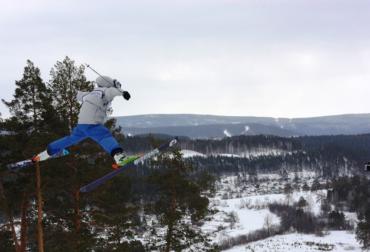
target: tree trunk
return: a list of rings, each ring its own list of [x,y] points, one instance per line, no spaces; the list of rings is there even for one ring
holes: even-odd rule
[[[171,188],[172,192],[171,199],[170,214],[169,218],[170,220],[168,225],[168,229],[166,237],[166,245],[165,252],[169,252],[172,246],[172,242],[173,230],[176,220],[174,219],[176,208],[176,191],[175,186],[172,181],[171,185]],[[171,180],[174,181],[173,179]]]
[[[74,229],[75,234],[74,241],[75,250],[78,251],[80,250],[80,239],[81,221],[80,200],[80,190],[79,192],[80,185],[78,182],[78,174],[77,165],[75,157],[74,156],[70,163],[69,161],[67,164],[68,167],[73,170],[75,179],[75,183],[74,188],[72,191],[74,202],[73,211],[74,209],[74,215],[72,220],[74,224],[75,230]]]
[[[73,128],[74,123],[73,116],[73,102],[75,98],[70,95],[68,96],[69,100],[69,129],[71,133]],[[73,69],[69,68],[69,90],[73,90],[72,79],[72,70]]]
[[[76,188],[74,194],[74,202],[75,200],[74,209],[74,216],[75,234],[75,247],[76,251],[80,251],[80,236],[81,222],[80,203],[80,193],[79,188]]]
[[[33,126],[35,131],[38,132],[39,132],[39,129],[37,123],[37,117],[35,105],[36,103],[36,99],[35,95],[36,97],[35,90],[35,85],[32,85],[32,101],[33,107],[32,105],[33,109]]]
[[[169,252],[171,248],[172,243],[171,243],[173,232],[173,225],[172,223],[168,225],[168,228],[166,238],[166,245],[165,252]]]
[[[41,190],[41,182],[40,167],[38,162],[35,163],[36,167],[36,182],[37,204],[38,212],[37,231],[38,251],[40,252],[44,252],[44,248],[43,231],[42,223],[43,207],[43,202]]]
[[[74,206],[75,214],[75,224],[76,234],[79,234],[81,226],[81,221],[80,204],[80,191],[78,187],[75,192],[75,208]]]
[[[81,226],[81,220],[80,201],[80,192],[79,187],[80,189],[80,185],[78,182],[78,173],[77,164],[75,158],[75,156],[72,161],[68,164],[70,168],[74,171],[74,175],[76,179],[74,187],[75,188],[73,192],[74,200],[74,219],[75,229],[76,235],[79,235],[80,230]]]
[[[26,192],[24,192],[23,195],[21,209],[21,221],[20,240],[20,251],[24,252],[25,250],[26,252],[28,236],[27,235],[28,227],[27,216],[27,212],[29,204],[29,194]]]

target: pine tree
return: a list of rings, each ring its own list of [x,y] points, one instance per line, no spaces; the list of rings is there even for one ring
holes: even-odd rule
[[[139,246],[140,242],[135,240],[135,232],[141,224],[137,215],[138,211],[138,207],[133,200],[135,193],[132,189],[132,182],[130,176],[119,176],[99,190],[89,202],[94,205],[94,211],[91,211],[90,215],[93,221],[93,226],[99,232],[95,235],[99,235],[101,231],[104,235],[104,238],[101,238],[100,247],[101,251],[144,251],[144,246]],[[131,242],[137,242],[132,245]]]
[[[193,167],[183,161],[181,153],[177,150],[168,155],[164,155],[159,159],[157,165],[160,170],[156,171],[149,178],[149,182],[156,187],[154,198],[151,204],[151,209],[156,215],[159,222],[158,228],[166,227],[166,234],[162,237],[159,235],[158,240],[154,238],[151,242],[153,249],[159,249],[165,251],[180,251],[193,245],[198,244],[202,244],[198,251],[205,250],[209,245],[206,237],[196,225],[207,215],[209,200],[201,195],[203,189],[191,175],[193,171]],[[157,242],[162,240],[165,240],[164,248]],[[153,230],[153,233],[159,234],[160,232]]]
[[[2,183],[3,178],[1,175],[0,180],[0,235],[0,251],[12,251],[16,250],[18,252],[20,249],[20,245],[16,235],[16,233],[13,214],[7,203],[7,199],[4,190],[3,181]]]
[[[58,61],[51,70],[50,74],[51,78],[49,85],[52,91],[52,95],[55,107],[59,116],[64,119],[66,130],[67,128],[70,132],[77,122],[80,105],[76,99],[77,91],[91,91],[93,87],[92,83],[87,80],[84,74],[85,69],[84,65],[76,66],[74,61],[67,56],[62,62]]]
[[[356,230],[356,239],[362,244],[364,249],[366,249],[370,248],[370,210],[367,210],[367,211],[363,217],[362,215],[360,221],[358,224]]]
[[[85,205],[80,196],[79,189],[86,175],[83,171],[88,165],[88,161],[86,157],[82,157],[76,154],[82,150],[81,146],[73,146],[71,155],[64,158],[62,163],[57,160],[49,161],[42,165],[49,165],[53,167],[49,170],[43,170],[45,178],[45,184],[48,184],[48,189],[45,193],[45,211],[50,219],[46,221],[46,250],[61,248],[58,242],[61,238],[69,241],[62,244],[64,247],[74,251],[83,251],[91,249],[94,243],[91,232],[83,221],[84,215],[83,210]],[[92,83],[88,82],[84,74],[84,66],[75,66],[74,61],[67,57],[62,62],[58,61],[51,70],[50,74],[51,78],[48,84],[53,100],[53,106],[55,110],[55,115],[59,118],[60,124],[52,130],[57,134],[53,140],[69,133],[76,124],[80,105],[76,98],[78,90],[85,91],[92,90],[93,86]],[[59,233],[59,237],[52,236],[56,233]]]
[[[15,82],[16,86],[15,93],[12,100],[9,102],[2,100],[4,104],[8,107],[14,120],[24,127],[23,128],[29,132],[37,131],[38,132],[42,130],[51,118],[53,114],[51,103],[51,98],[50,91],[42,80],[40,74],[40,69],[34,66],[33,61],[27,60],[27,64],[24,70],[23,76],[21,80]]]
[[[9,102],[3,101],[10,110],[12,117],[5,121],[3,125],[6,130],[13,133],[8,136],[3,136],[4,141],[10,142],[13,144],[5,146],[6,152],[11,153],[11,156],[17,160],[28,158],[35,153],[39,147],[44,145],[47,138],[47,131],[53,118],[53,110],[51,104],[51,100],[50,91],[43,82],[40,76],[40,70],[28,59],[21,81],[16,81],[16,87],[13,100]],[[25,251],[30,238],[29,233],[29,223],[33,221],[33,217],[30,214],[34,207],[31,203],[34,199],[34,188],[35,182],[32,176],[35,170],[29,170],[24,173],[28,176],[19,176],[6,181],[6,188],[12,188],[6,191],[2,190],[2,197],[4,201],[4,206],[7,211],[7,218],[12,231],[14,228],[14,218],[20,218],[20,237],[18,241],[17,236],[12,236],[17,251]],[[42,227],[40,224],[38,234],[42,234]],[[39,187],[38,189],[38,195],[42,195]],[[38,248],[43,248],[42,243]],[[40,176],[36,177],[40,182]]]

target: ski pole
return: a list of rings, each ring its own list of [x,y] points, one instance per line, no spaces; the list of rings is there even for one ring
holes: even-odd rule
[[[86,67],[89,68],[104,80],[108,83],[111,84],[111,82],[110,82],[106,79],[94,69],[89,65],[90,64],[85,63]]]

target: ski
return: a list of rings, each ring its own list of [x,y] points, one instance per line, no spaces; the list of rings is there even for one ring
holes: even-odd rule
[[[162,152],[166,151],[168,148],[172,147],[179,142],[177,137],[165,143],[140,157],[139,157],[131,162],[126,164],[111,172],[103,176],[80,188],[80,192],[86,193],[91,191],[112,178],[126,170],[126,168],[133,167],[147,160],[156,156]]]
[[[8,170],[14,172],[16,172],[20,170],[33,165],[34,163],[31,158],[29,159],[23,160],[15,163],[9,164],[7,166]],[[46,160],[57,158],[65,156],[69,154],[69,151],[64,149],[60,152],[54,155],[47,159]]]

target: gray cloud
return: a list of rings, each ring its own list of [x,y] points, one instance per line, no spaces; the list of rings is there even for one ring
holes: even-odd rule
[[[103,73],[120,79],[132,93],[134,98],[128,103],[122,100],[115,100],[113,107],[116,115],[151,113],[197,113],[241,115],[288,116],[306,116],[330,114],[369,112],[365,102],[370,91],[370,52],[368,27],[370,2],[359,0],[350,1],[342,0],[260,0],[142,1],[27,1],[14,0],[4,2],[0,11],[1,71],[0,82],[2,98],[10,99],[14,89],[14,80],[20,79],[26,59],[32,59],[41,69],[44,80],[48,80],[48,74],[54,63],[68,55],[79,63],[89,62]],[[2,114],[8,114],[2,104],[0,110]],[[90,80],[96,77],[91,73],[87,73]]]

